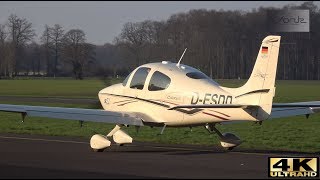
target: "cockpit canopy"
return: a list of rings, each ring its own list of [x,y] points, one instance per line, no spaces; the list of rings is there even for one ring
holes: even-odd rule
[[[209,82],[217,85],[217,83],[215,82],[209,77],[200,71],[191,67],[183,65],[182,69],[178,67],[175,64],[171,63],[171,65],[168,63],[151,63],[138,68],[127,76],[121,85],[125,86],[129,83],[129,88],[134,89],[141,90],[143,89],[145,85],[149,91],[158,91],[167,89],[170,85],[172,81],[170,77],[178,75],[181,77],[185,76],[186,78],[202,80],[206,80]],[[153,73],[152,74],[149,82],[146,82],[148,76],[151,71]],[[129,80],[132,75],[131,81],[129,82]],[[178,73],[176,74],[171,74],[173,73]],[[150,70],[154,70],[153,72]]]
[[[168,76],[163,73],[159,71],[155,71],[152,75],[148,86],[148,90],[151,91],[156,91],[163,90],[168,88],[171,82],[171,80]],[[150,68],[144,67],[140,67],[134,74],[131,80],[130,85],[129,87],[133,89],[143,89],[147,77],[149,72],[150,72]],[[132,73],[130,73],[125,79],[122,84],[124,85],[122,86],[126,86],[128,82],[128,80]]]

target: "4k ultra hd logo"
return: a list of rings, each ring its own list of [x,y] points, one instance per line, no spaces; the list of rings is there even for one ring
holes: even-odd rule
[[[277,157],[275,158],[269,157],[269,177],[289,177],[291,178],[296,177],[300,178],[309,177],[319,177],[319,157],[303,158],[299,157],[295,158],[281,158]]]

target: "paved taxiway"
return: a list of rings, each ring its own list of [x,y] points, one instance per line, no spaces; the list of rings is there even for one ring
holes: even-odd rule
[[[89,145],[89,140],[84,138],[58,137],[49,136],[29,135],[0,134],[0,178],[267,178],[268,156],[291,156],[286,153],[226,152],[218,147],[182,146],[134,142],[133,144],[125,146],[113,146],[112,148],[101,153],[92,152]]]

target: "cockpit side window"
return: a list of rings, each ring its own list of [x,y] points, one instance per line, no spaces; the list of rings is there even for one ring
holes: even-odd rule
[[[135,73],[132,79],[130,84],[130,88],[134,89],[138,89],[142,90],[144,86],[146,78],[147,78],[149,71],[150,73],[150,68],[144,67],[142,67],[138,69]]]
[[[189,78],[196,79],[211,79],[209,77],[204,74],[200,72],[190,72],[185,75],[189,77]]]
[[[167,89],[171,82],[171,79],[166,75],[158,71],[155,71],[152,76],[149,84],[148,89],[150,91],[157,91]]]
[[[125,79],[122,83],[123,86],[126,86],[127,83],[129,78],[132,73],[130,73]]]

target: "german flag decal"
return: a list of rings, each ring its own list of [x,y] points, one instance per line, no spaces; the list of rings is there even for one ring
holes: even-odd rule
[[[268,52],[268,47],[262,47],[261,51],[263,54],[267,54]]]

